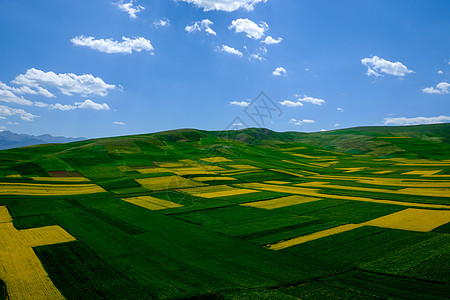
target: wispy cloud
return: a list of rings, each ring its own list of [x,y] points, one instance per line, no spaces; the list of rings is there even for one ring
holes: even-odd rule
[[[269,29],[268,25],[264,22],[260,22],[260,24],[259,25],[252,21],[246,18],[245,19],[239,18],[240,19],[233,20],[230,26],[229,27],[230,30],[234,29],[236,33],[245,33],[247,37],[255,39],[259,39],[264,36],[264,32]]]
[[[32,114],[22,109],[12,108],[7,106],[1,105],[0,106],[0,117],[4,118],[8,116],[12,116],[16,115],[20,117],[22,120],[29,121],[33,121],[34,118],[39,117],[37,116]]]
[[[170,20],[167,18],[162,18],[164,19],[160,19],[156,21],[154,21],[153,25],[156,27],[169,27],[170,25]]]
[[[289,121],[289,123],[296,125],[310,124],[315,123],[315,121],[310,119],[296,120],[298,119],[292,118]]]
[[[74,45],[88,47],[95,50],[106,53],[126,53],[130,54],[133,51],[141,52],[142,51],[147,51],[153,53],[154,49],[150,41],[142,37],[130,38],[123,37],[121,42],[110,39],[96,39],[93,37],[87,37],[82,35],[72,38],[71,41]]]
[[[429,124],[438,123],[449,122],[450,120],[450,116],[439,115],[441,116],[433,117],[415,117],[409,118],[405,117],[391,118],[386,118],[383,120],[383,124],[388,125],[399,125],[397,126],[410,125]]]
[[[46,72],[31,67],[25,74],[20,74],[12,81],[14,84],[26,86],[33,88],[45,87],[47,88],[52,87],[57,89],[65,95],[81,94],[82,96],[93,95],[105,96],[108,94],[108,90],[115,89],[115,85],[105,83],[101,78],[92,76],[91,74],[76,75],[72,73],[63,73],[57,74],[53,72]]]
[[[129,18],[135,19],[137,18],[136,14],[146,9],[144,7],[140,5],[136,5],[132,4],[136,1],[130,0],[130,2],[124,3],[123,0],[118,1],[120,2],[112,3],[115,5],[122,11],[126,12],[131,17]]]
[[[283,67],[278,67],[271,73],[275,76],[280,76],[285,75],[287,74],[287,70]]]
[[[398,61],[396,62],[391,62],[377,56],[374,56],[370,58],[363,58],[360,62],[368,68],[367,73],[368,77],[372,75],[378,77],[383,76],[383,74],[386,74],[394,76],[402,77],[408,74],[415,72],[409,69],[402,63]]]
[[[89,99],[84,100],[86,101],[80,102],[75,102],[73,105],[69,104],[62,104],[58,103],[50,105],[49,108],[51,109],[55,109],[65,111],[78,109],[82,109],[103,110],[108,110],[110,109],[108,105],[109,104],[103,103],[104,104],[97,103]]]
[[[213,22],[208,19],[202,19],[204,20],[194,22],[194,24],[193,25],[189,25],[185,27],[185,31],[189,32],[190,33],[197,31],[203,31],[211,35],[216,35],[216,33],[210,26],[214,24]]]
[[[113,124],[118,125],[122,125],[120,126],[126,125],[126,123],[118,121],[114,121]]]
[[[295,101],[285,100],[281,102],[280,103],[279,101],[280,105],[288,107],[299,107],[303,106],[303,103],[298,101]]]
[[[229,104],[232,106],[247,107],[250,105],[250,102],[244,101],[231,101]]]
[[[244,54],[240,51],[232,47],[225,45],[221,45],[223,46],[219,48],[220,51],[228,53],[242,57],[243,55]]]
[[[216,10],[220,11],[224,11],[231,12],[243,8],[249,11],[254,10],[254,5],[261,2],[265,3],[268,0],[174,0],[177,1],[181,1],[193,4],[201,8],[205,11]]]
[[[421,90],[425,93],[432,94],[449,94],[450,92],[450,84],[446,82],[440,82],[440,83],[436,85],[436,88],[432,87],[428,87]]]

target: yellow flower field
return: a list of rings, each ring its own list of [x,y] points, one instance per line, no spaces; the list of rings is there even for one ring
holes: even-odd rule
[[[122,200],[147,209],[152,210],[158,210],[165,209],[169,208],[182,207],[182,205],[165,200],[164,200],[149,196],[139,196],[141,197],[123,198],[122,199]]]
[[[273,184],[280,185],[288,184],[291,182],[283,181],[272,180],[270,181],[265,181],[263,182],[269,184]]]
[[[314,240],[344,232],[358,228],[364,226],[361,224],[347,224],[336,227],[313,233],[308,235],[298,237],[273,244],[267,245],[265,247],[272,250],[281,250],[285,248],[297,245]]]
[[[135,180],[144,187],[150,190],[163,190],[179,188],[184,188],[198,186],[204,186],[205,184],[197,182],[182,177],[180,176],[175,175],[171,176],[166,176],[146,178],[136,179]]]
[[[83,177],[30,177],[34,180],[37,181],[41,181],[60,182],[89,182],[91,181],[87,178]]]
[[[42,196],[49,196],[72,195],[89,194],[106,192],[104,189],[97,185],[93,184],[44,184],[22,183],[6,183],[2,182],[0,185],[0,195],[19,195]]]
[[[216,176],[212,176],[210,177],[198,177],[192,178],[193,180],[198,181],[211,181],[213,180],[218,181],[222,180],[229,181],[236,180],[235,178],[223,176],[224,177]]]
[[[409,208],[404,210],[385,216],[363,223],[367,225],[396,229],[426,232],[430,231],[440,226],[450,222],[450,210],[430,210]]]
[[[321,200],[320,198],[314,198],[296,195],[291,195],[293,196],[289,196],[268,200],[258,201],[241,204],[241,205],[246,206],[265,209],[269,210],[283,207],[295,205],[305,203]]]
[[[182,192],[195,196],[206,198],[214,198],[219,197],[239,195],[257,192],[260,192],[255,190],[235,188],[224,185],[217,186],[212,186],[204,187],[189,189],[183,189]]]
[[[137,169],[138,172],[142,174],[149,174],[166,173],[170,173],[171,171],[169,169],[165,168],[147,168],[143,169]]]
[[[64,298],[48,276],[41,263],[31,247],[74,241],[76,239],[59,226],[52,226],[22,230],[18,230],[13,226],[11,217],[8,212],[5,206],[0,206],[0,278],[6,283],[8,296],[10,300],[35,299],[64,299]]]
[[[232,161],[232,160],[222,157],[212,157],[210,158],[206,158],[200,159],[207,162],[217,163],[218,162],[227,162]]]

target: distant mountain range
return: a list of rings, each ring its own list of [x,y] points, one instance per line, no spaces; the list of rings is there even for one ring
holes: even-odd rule
[[[37,136],[25,134],[19,134],[11,132],[11,131],[0,131],[0,150],[15,148],[40,144],[65,143],[81,141],[86,139],[81,137],[75,138],[70,138],[59,136],[54,136],[47,134]]]

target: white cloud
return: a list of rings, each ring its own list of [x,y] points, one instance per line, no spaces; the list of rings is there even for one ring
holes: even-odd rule
[[[122,11],[126,12],[129,14],[130,18],[134,19],[138,17],[135,15],[146,8],[140,5],[134,5],[133,2],[135,1],[131,0],[129,1],[131,2],[125,3],[124,4],[123,0],[120,1],[116,3],[112,3],[114,4]]]
[[[109,106],[105,103],[102,104],[96,103],[89,99],[84,100],[86,101],[80,102],[76,102],[72,105],[70,104],[66,104],[64,105],[59,103],[53,104],[48,107],[51,109],[55,109],[65,111],[79,109],[83,109],[104,110],[110,110]]]
[[[77,109],[77,106],[73,105],[65,105],[58,103],[54,104],[53,104],[48,107],[51,109],[55,109],[65,111]]]
[[[49,105],[49,104],[41,102],[34,102],[34,106],[42,108],[44,107],[48,107]]]
[[[16,84],[35,88],[42,87],[53,87],[58,89],[65,95],[81,94],[83,97],[91,94],[95,95],[104,96],[108,95],[108,90],[116,88],[116,85],[107,84],[100,78],[90,74],[76,75],[72,73],[63,73],[57,74],[53,72],[46,72],[32,68],[24,74],[18,75],[12,82]]]
[[[157,27],[167,27],[165,26],[169,27],[170,25],[170,20],[168,18],[164,18],[159,20],[158,20],[153,23],[154,26]]]
[[[262,41],[261,42],[266,44],[269,45],[281,43],[283,39],[280,37],[276,39],[272,38],[274,37],[268,36]]]
[[[0,81],[0,90],[6,90],[16,94],[26,94],[39,95],[47,97],[55,97],[54,95],[47,90],[41,87],[37,87],[33,89],[27,86],[13,87],[11,87],[4,83]]]
[[[307,97],[309,96],[304,95],[302,99],[299,95],[296,95],[300,98],[296,101],[311,103],[317,105],[321,105],[326,102],[325,100],[317,98],[311,97]]]
[[[441,74],[445,73],[441,70],[440,70],[436,73]]]
[[[385,74],[402,77],[410,73],[414,73],[414,71],[408,69],[405,65],[400,62],[391,62],[377,56],[374,56],[370,58],[364,58],[360,61],[363,65],[367,66],[368,70],[367,71],[367,75],[369,76],[373,75],[377,77],[382,76]]]
[[[338,109],[337,107],[337,111],[341,112],[345,112],[344,111],[343,109],[339,107]]]
[[[289,120],[289,123],[296,125],[310,124],[315,123],[315,121],[310,119],[296,120],[298,119],[293,118]]]
[[[328,130],[324,129],[321,129],[321,132],[326,132]]]
[[[230,30],[235,29],[236,34],[237,33],[246,33],[247,37],[255,39],[259,39],[264,36],[264,32],[268,29],[268,25],[264,22],[260,22],[260,25],[259,25],[252,21],[246,18],[244,19],[240,18],[240,19],[233,20],[231,25],[228,27]]]
[[[209,27],[214,24],[213,22],[208,19],[204,19],[200,21],[196,21],[193,25],[189,25],[185,27],[185,31],[191,33],[195,31],[204,31],[209,34],[214,35],[216,35],[216,32],[212,29]]]
[[[223,46],[219,48],[222,52],[226,52],[232,54],[242,57],[242,52],[234,48],[230,47],[226,45],[221,45]]]
[[[2,89],[0,89],[0,101],[5,102],[18,104],[23,105],[27,105],[29,106],[33,104],[33,102],[22,97],[19,97],[12,92],[13,91]]]
[[[337,123],[333,125],[335,126],[333,127],[337,127],[341,125]]]
[[[33,121],[34,118],[39,116],[37,116],[32,114],[25,111],[26,110],[13,108],[6,106],[0,105],[0,116],[4,118],[4,117],[9,116],[18,115],[22,120],[29,121]]]
[[[10,125],[16,125],[14,126],[21,125],[17,122],[14,122],[8,121],[7,124]]]
[[[122,37],[122,42],[111,40],[113,39],[96,39],[93,37],[86,37],[82,35],[71,39],[71,41],[74,45],[88,47],[95,50],[106,53],[126,53],[130,54],[133,51],[141,52],[139,51],[147,51],[153,53],[154,49],[150,41],[142,37],[137,37],[133,39],[124,37]]]
[[[254,53],[255,54],[251,54],[250,56],[253,60],[254,59],[261,61],[265,60],[265,58],[264,58],[258,54]]]
[[[436,85],[436,88],[432,87],[428,87],[421,90],[425,93],[432,94],[449,94],[450,92],[450,84],[446,82],[440,82],[440,83]]]
[[[84,100],[86,101],[80,102],[75,102],[75,106],[76,104],[78,108],[84,109],[103,110],[108,110],[110,109],[108,105],[106,103],[100,104],[101,103],[96,103],[89,99]]]
[[[285,101],[280,102],[279,101],[280,105],[288,107],[299,107],[303,106],[303,103],[301,102],[292,101],[288,100],[283,100]]]
[[[382,122],[386,125],[408,125],[429,124],[438,123],[449,122],[450,120],[450,116],[446,116],[442,115],[441,116],[433,117],[418,117],[408,118],[404,117],[394,118],[385,118]]]
[[[251,104],[250,103],[246,101],[231,101],[233,102],[228,103],[232,106],[247,107]]]
[[[175,0],[177,1],[181,1],[193,4],[198,7],[203,8],[204,11],[217,10],[225,11],[229,12],[237,10],[243,8],[249,11],[254,10],[254,5],[261,2],[265,3],[268,0]]]
[[[277,67],[272,73],[273,75],[278,76],[286,75],[287,74],[287,70],[285,68],[281,67]]]
[[[118,121],[114,121],[113,124],[118,125],[126,125],[126,123]]]

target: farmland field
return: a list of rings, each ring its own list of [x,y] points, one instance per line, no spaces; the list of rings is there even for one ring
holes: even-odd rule
[[[1,151],[0,182],[0,299],[183,299],[449,299],[450,289],[450,125],[408,126],[399,136],[388,128],[364,128],[312,134],[276,133],[262,128],[228,132],[226,140],[219,132],[187,130],[19,148]],[[356,133],[393,146],[358,151],[342,144],[342,140]],[[431,131],[434,142],[426,141]],[[336,138],[341,142],[339,148],[333,143]]]

